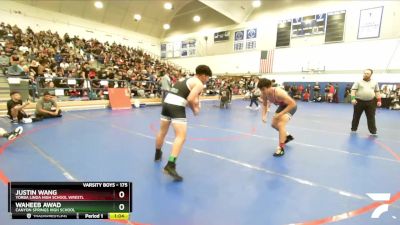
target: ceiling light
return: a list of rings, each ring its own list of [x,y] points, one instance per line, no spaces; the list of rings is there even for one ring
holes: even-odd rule
[[[198,22],[201,20],[201,17],[197,15],[196,15],[193,17],[193,21]]]
[[[136,21],[140,21],[142,17],[141,16],[140,14],[135,14],[134,17],[135,22]]]
[[[163,28],[166,30],[170,29],[170,25],[169,24],[165,24],[164,23]]]
[[[257,8],[261,6],[261,1],[260,0],[256,0],[252,2],[252,6],[255,8]]]
[[[168,10],[171,10],[173,7],[172,3],[168,2],[167,1],[164,5],[164,8]]]
[[[95,7],[99,9],[102,9],[103,7],[103,3],[100,1],[96,1],[94,4]]]

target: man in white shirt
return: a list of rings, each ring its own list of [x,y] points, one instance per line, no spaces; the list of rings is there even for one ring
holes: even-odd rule
[[[373,69],[366,69],[364,72],[363,80],[354,83],[352,88],[351,95],[351,102],[354,106],[353,118],[352,123],[351,131],[356,132],[358,127],[360,118],[363,112],[365,112],[367,119],[368,128],[371,134],[372,135],[377,136],[377,130],[375,122],[375,118],[376,106],[381,107],[381,99],[379,87],[377,82],[371,81],[371,77],[373,73]]]
[[[60,64],[60,69],[61,67],[64,71],[68,69],[69,67],[69,65],[65,60],[64,58],[63,60]]]
[[[19,51],[25,53],[26,52],[30,52],[30,50],[27,46],[26,47],[24,43],[23,45],[19,47]]]

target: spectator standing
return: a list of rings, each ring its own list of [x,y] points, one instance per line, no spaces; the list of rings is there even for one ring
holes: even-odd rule
[[[162,75],[161,83],[162,99],[164,100],[166,96],[170,89],[171,89],[172,85],[171,79],[168,73],[165,73],[163,77]]]
[[[225,83],[221,88],[219,92],[220,94],[220,106],[221,110],[223,108],[228,108],[228,104],[230,99],[230,96],[231,94],[227,83]]]
[[[333,97],[335,93],[335,88],[332,83],[329,83],[328,87],[329,89],[328,98],[328,102],[332,103],[333,101]]]
[[[251,82],[251,86],[248,86],[252,88],[250,92],[250,105],[245,108],[252,109],[253,102],[256,106],[255,110],[256,109],[257,111],[260,107],[258,103],[258,99],[261,95],[261,92],[259,88],[257,87],[259,79],[257,78],[256,78]]]
[[[351,85],[349,84],[347,84],[345,89],[344,98],[344,102],[346,103],[350,103],[351,101]]]
[[[313,88],[314,94],[313,101],[317,102],[321,102],[320,86],[318,82],[316,82]]]
[[[339,90],[339,85],[336,83],[335,82],[334,89],[335,89],[334,92],[333,98],[333,102],[338,103],[339,103],[339,96],[338,98]]]

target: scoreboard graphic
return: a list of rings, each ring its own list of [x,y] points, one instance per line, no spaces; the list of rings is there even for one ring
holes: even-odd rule
[[[292,38],[299,37],[314,35],[323,34],[325,33],[326,21],[326,13],[321,13],[323,14],[317,14],[308,16],[293,18],[292,21]]]
[[[10,182],[8,185],[8,210],[11,215],[12,219],[105,219],[128,220],[132,209],[132,182]]]

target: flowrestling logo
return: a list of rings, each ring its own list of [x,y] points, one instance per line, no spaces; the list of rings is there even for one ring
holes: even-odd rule
[[[377,201],[389,201],[390,199],[391,194],[389,193],[367,193],[367,194],[372,200]],[[383,204],[379,206],[372,212],[371,218],[380,218],[380,217],[383,213],[388,211],[389,207],[389,204]]]

